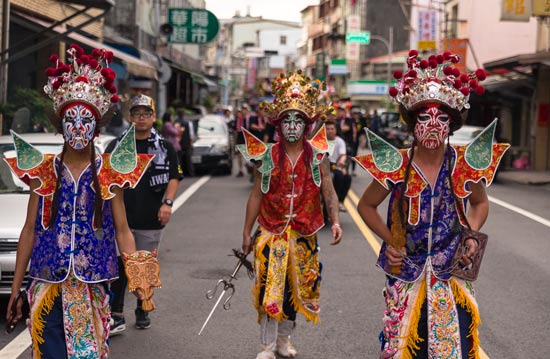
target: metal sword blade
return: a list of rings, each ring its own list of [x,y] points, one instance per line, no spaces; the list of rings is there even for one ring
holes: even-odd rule
[[[202,332],[206,326],[213,314],[217,307],[227,290],[228,289],[223,289],[215,304],[209,314],[201,328],[198,334],[199,335],[201,335]]]

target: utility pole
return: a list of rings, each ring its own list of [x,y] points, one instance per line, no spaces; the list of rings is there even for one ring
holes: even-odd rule
[[[5,104],[7,101],[8,67],[8,61],[7,61],[9,54],[7,50],[9,47],[9,30],[10,8],[10,0],[3,0],[2,5],[2,17],[0,31],[1,36],[0,40],[1,46],[0,68],[0,104]],[[1,125],[0,127],[0,134],[1,132]]]
[[[392,75],[391,71],[392,65],[393,41],[393,28],[391,25],[389,28],[389,38],[387,39],[381,36],[375,35],[371,35],[370,38],[374,40],[378,40],[384,43],[388,50],[387,61],[387,72],[386,77],[387,75],[387,79],[388,92],[391,85],[391,81]],[[387,104],[387,109],[389,109],[390,103],[389,100]]]

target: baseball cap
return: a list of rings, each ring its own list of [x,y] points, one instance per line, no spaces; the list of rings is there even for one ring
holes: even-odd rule
[[[141,106],[147,107],[153,111],[155,111],[155,107],[154,100],[150,97],[146,95],[141,94],[136,96],[135,96],[131,99],[130,104],[130,110],[136,107]]]

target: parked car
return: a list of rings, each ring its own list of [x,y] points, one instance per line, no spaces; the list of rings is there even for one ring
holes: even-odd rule
[[[203,117],[198,121],[197,132],[198,139],[193,143],[193,152],[191,160],[196,170],[212,170],[221,172],[223,174],[230,175],[232,171],[232,155],[233,150],[230,144],[230,136],[228,127],[225,122],[224,117],[219,115],[210,114]]]
[[[464,125],[459,129],[454,132],[452,136],[449,137],[450,144],[455,145],[466,145],[468,144],[483,131],[484,128],[479,126],[474,126]]]
[[[23,182],[13,175],[3,158],[8,158],[16,156],[12,135],[0,136],[0,260],[0,296],[6,296],[10,294],[15,268],[16,253],[19,236],[25,221],[30,188]],[[64,141],[62,135],[49,133],[30,133],[28,134],[20,134],[25,140],[43,153],[57,154],[61,152]],[[108,135],[101,135],[95,141],[97,154],[103,153],[107,145],[115,137]]]
[[[381,125],[380,136],[388,142],[394,146],[398,148],[405,148],[410,147],[413,141],[413,136],[408,130],[407,126],[404,122],[400,120],[400,114],[397,112],[385,112],[380,115]]]

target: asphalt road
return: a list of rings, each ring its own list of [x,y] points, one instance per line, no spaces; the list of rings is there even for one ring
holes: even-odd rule
[[[111,339],[111,358],[187,358],[191,359],[222,358],[254,358],[259,350],[259,327],[256,313],[251,304],[252,283],[243,272],[239,274],[230,312],[218,308],[201,336],[196,335],[215,301],[204,298],[206,291],[213,288],[218,279],[231,273],[237,260],[230,256],[232,248],[240,248],[245,205],[251,185],[246,178],[215,176],[207,180],[173,215],[160,248],[163,288],[156,291],[155,298],[158,309],[151,314],[152,328],[145,330],[134,329],[134,299],[128,295],[126,317],[128,328],[124,333]],[[480,277],[475,285],[483,324],[480,330],[481,346],[490,359],[546,358],[550,349],[546,336],[550,333],[550,260],[550,227],[492,202],[489,218],[483,229],[490,237]],[[302,359],[378,358],[378,339],[383,311],[382,289],[385,276],[374,266],[377,256],[352,217],[354,204],[351,199],[346,202],[350,212],[340,214],[345,237],[339,246],[330,246],[330,234],[326,228],[319,233],[320,255],[323,266],[321,323],[315,327],[300,317],[293,340]],[[550,221],[550,187],[494,184],[489,190],[491,198],[502,200]],[[352,190],[358,198],[370,180],[368,175],[359,171],[353,181]],[[180,194],[188,189],[199,178],[187,178],[181,183]],[[5,347],[16,335],[0,334],[0,348]],[[27,348],[19,357],[30,358],[30,352]],[[0,358],[14,358],[0,352]],[[5,300],[0,309],[5,314]]]

